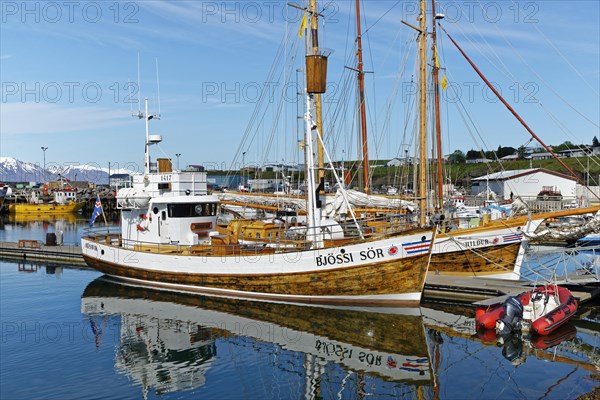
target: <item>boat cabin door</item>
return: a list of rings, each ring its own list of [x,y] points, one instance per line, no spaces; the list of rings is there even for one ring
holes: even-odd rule
[[[168,210],[164,209],[160,211],[158,224],[159,228],[159,241],[162,243],[170,243],[171,239],[169,223],[169,219],[167,215],[167,211]]]

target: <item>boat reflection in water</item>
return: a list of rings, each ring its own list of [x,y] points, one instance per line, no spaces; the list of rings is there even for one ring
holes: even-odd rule
[[[60,214],[44,213],[42,214],[8,214],[7,217],[8,223],[13,224],[19,224],[54,223],[69,225],[76,224],[78,218],[83,218],[78,214]]]
[[[262,353],[268,345],[277,356],[267,357],[284,374],[292,372],[298,386],[304,388],[306,398],[317,396],[321,385],[342,385],[334,391],[351,390],[368,391],[364,384],[345,385],[350,376],[359,381],[367,376],[379,382],[405,383],[402,390],[414,393],[433,385],[432,375],[425,331],[419,308],[398,309],[394,308],[361,310],[340,308],[328,308],[270,303],[182,294],[126,285],[107,277],[101,277],[90,283],[82,295],[82,312],[88,316],[97,339],[96,345],[101,346],[101,334],[110,316],[121,316],[116,369],[144,388],[144,393],[152,389],[159,393],[196,389],[206,384],[206,374],[217,362],[222,373],[225,354],[231,356],[232,364],[237,364],[244,355],[231,350],[239,341]],[[345,378],[327,376],[340,367]],[[284,365],[277,364],[278,360],[287,360]],[[328,363],[334,363],[335,368],[329,368]]]

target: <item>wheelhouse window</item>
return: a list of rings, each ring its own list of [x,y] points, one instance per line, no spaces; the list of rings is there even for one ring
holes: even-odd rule
[[[217,203],[184,203],[180,204],[168,204],[168,216],[171,218],[181,218],[202,217],[215,216],[217,212]]]

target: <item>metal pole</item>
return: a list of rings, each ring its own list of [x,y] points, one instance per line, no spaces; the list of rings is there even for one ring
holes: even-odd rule
[[[176,153],[177,161],[177,170],[180,170],[179,159],[181,155],[181,153]]]
[[[242,186],[244,190],[245,188],[245,181],[244,177],[245,173],[244,169],[245,165],[245,156],[246,152],[243,152],[242,155],[242,166],[241,170],[242,174]]]
[[[41,148],[43,152],[43,179],[45,179],[46,162],[45,157],[45,153],[48,148],[43,146]]]

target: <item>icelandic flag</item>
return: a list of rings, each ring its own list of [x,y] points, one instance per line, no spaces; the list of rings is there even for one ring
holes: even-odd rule
[[[100,216],[103,212],[101,202],[98,194],[95,204],[91,218],[89,224],[90,227],[92,227],[97,217]]]

